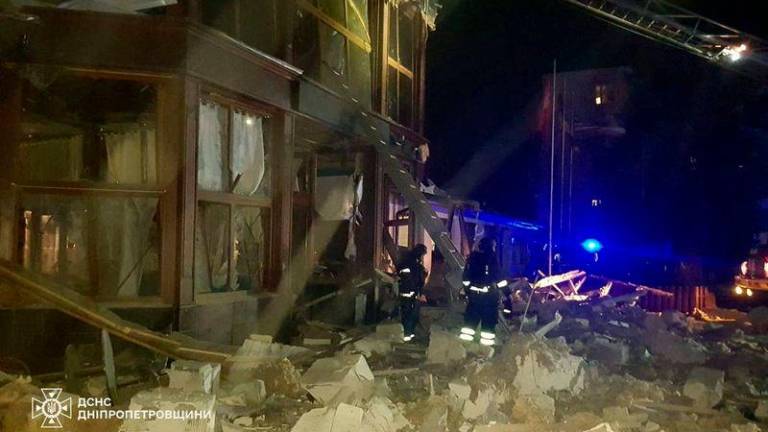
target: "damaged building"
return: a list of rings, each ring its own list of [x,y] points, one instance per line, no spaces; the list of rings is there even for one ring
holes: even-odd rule
[[[0,253],[7,269],[40,275],[151,329],[178,332],[197,339],[235,345],[257,330],[274,334],[295,303],[313,299],[336,289],[369,283],[341,315],[364,314],[375,296],[376,272],[393,262],[384,243],[407,247],[426,237],[414,218],[389,224],[392,242],[381,229],[409,206],[395,182],[385,173],[390,156],[410,181],[421,178],[429,144],[423,136],[424,48],[437,11],[434,2],[366,0],[228,1],[191,0],[163,2],[124,1],[10,2],[9,13],[30,19],[10,19],[2,40],[0,106],[3,154],[0,211]],[[88,330],[75,320],[6,284],[2,294],[0,356],[21,359],[35,370],[54,367],[69,343],[87,338]]]

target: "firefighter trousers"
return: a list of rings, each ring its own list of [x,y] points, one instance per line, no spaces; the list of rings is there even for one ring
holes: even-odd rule
[[[498,292],[494,291],[486,293],[469,294],[468,302],[464,317],[465,325],[474,330],[479,324],[482,331],[493,333],[498,322],[498,307],[499,297]]]
[[[413,335],[418,324],[419,320],[419,302],[415,299],[400,299],[400,308],[401,322],[403,326],[405,336]]]

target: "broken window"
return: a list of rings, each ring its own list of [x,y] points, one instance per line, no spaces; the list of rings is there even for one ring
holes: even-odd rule
[[[195,244],[195,287],[197,292],[220,292],[229,290],[229,273],[230,251],[229,243],[230,225],[230,209],[227,205],[204,202],[199,202],[197,210]]]
[[[293,47],[297,65],[303,69],[307,75],[316,79],[342,95],[349,95],[369,109],[371,102],[371,39],[369,34],[368,0],[298,0],[297,16]]]
[[[295,181],[294,186],[294,192],[303,193],[310,193],[311,189],[311,180],[312,176],[311,163],[311,159],[307,156],[303,156],[301,157],[294,157],[293,165],[293,169]]]
[[[387,115],[394,120],[406,126],[413,126],[414,86],[414,73],[416,61],[415,56],[415,12],[413,8],[406,6],[397,6],[389,3],[389,33],[387,63]]]
[[[260,290],[264,289],[265,264],[267,263],[269,227],[269,209],[254,207],[234,207],[234,236],[233,243],[234,253],[232,269],[233,273],[233,290]]]
[[[136,185],[155,184],[157,180],[157,87],[153,84],[125,79],[106,79],[75,75],[55,69],[39,67],[25,67],[20,73],[23,83],[21,138],[18,144],[17,160],[18,176],[21,180],[35,182],[64,181],[70,182],[85,181],[114,184]]]
[[[25,268],[54,277],[82,293],[104,299],[159,295],[159,230],[156,221],[158,198],[101,196],[75,197],[38,194],[23,194],[21,199],[19,219],[23,225],[18,253]]]
[[[270,190],[269,147],[265,140],[266,117],[245,106],[217,97],[216,101],[205,99],[200,102],[197,167],[198,177],[198,203],[196,217],[194,256],[195,292],[200,293],[222,292],[239,290],[254,291],[263,290],[268,258],[270,227],[269,194]]]
[[[268,153],[264,138],[264,121],[263,117],[253,113],[209,101],[201,101],[199,110],[198,137],[198,158],[197,162],[198,186],[207,191],[234,193],[240,195],[253,196],[259,194],[265,196],[269,195],[270,184],[269,180]]]
[[[386,220],[385,224],[388,228],[389,233],[397,246],[402,248],[406,248],[410,247],[410,223],[409,210],[402,195],[395,191],[390,191],[388,195],[386,214]]]
[[[202,13],[202,23],[222,31],[232,37],[250,46],[273,56],[279,56],[280,47],[278,45],[279,36],[278,17],[278,0],[203,0],[201,5]]]
[[[197,293],[220,292],[241,290],[248,291],[259,291],[264,289],[264,278],[266,274],[270,227],[269,209],[260,207],[237,206],[201,201],[198,205],[196,221],[195,250],[195,287]]]

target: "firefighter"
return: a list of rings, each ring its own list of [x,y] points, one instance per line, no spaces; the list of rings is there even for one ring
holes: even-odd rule
[[[495,328],[498,321],[499,290],[507,286],[507,281],[499,278],[499,267],[495,251],[495,241],[488,236],[480,240],[477,251],[472,252],[468,259],[464,272],[463,283],[468,299],[468,303],[465,314],[465,324],[459,335],[460,339],[467,341],[475,341],[478,325],[480,329],[479,341],[482,345],[491,346],[495,345]]]
[[[427,248],[422,244],[418,244],[406,254],[404,258],[397,267],[398,274],[401,321],[404,329],[404,342],[410,342],[415,336],[415,329],[419,320],[419,315],[420,303],[426,302],[426,297],[422,293],[426,278],[426,270],[423,264],[423,258],[427,252]]]

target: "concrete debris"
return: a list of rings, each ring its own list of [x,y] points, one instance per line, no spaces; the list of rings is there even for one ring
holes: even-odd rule
[[[403,327],[401,323],[384,323],[376,326],[375,334],[383,339],[389,340],[393,342],[402,342],[404,335],[404,331]]]
[[[646,332],[644,336],[644,342],[652,354],[659,356],[665,360],[673,363],[682,364],[703,364],[707,359],[706,349],[698,343],[692,340],[667,331],[658,331],[656,332]]]
[[[256,364],[247,369],[238,369],[233,371],[229,371],[224,377],[226,387],[230,389],[233,384],[250,382],[253,386],[255,381],[259,380],[263,382],[266,389],[266,394],[277,394],[289,397],[297,397],[303,394],[301,383],[301,376],[299,372],[291,362],[287,359],[283,359],[278,361],[262,362]]]
[[[654,332],[665,331],[668,329],[667,324],[664,319],[660,314],[654,313],[649,313],[644,317],[643,325],[646,330]]]
[[[448,422],[449,408],[448,404],[444,399],[437,397],[432,397],[417,406],[412,416],[411,421],[419,432],[443,432],[447,430]]]
[[[32,418],[32,414],[30,409],[32,402],[32,398],[41,398],[42,396],[40,389],[24,380],[14,380],[0,387],[0,430],[5,431],[9,431],[30,432],[39,430],[40,423]],[[62,421],[64,427],[72,427],[72,420],[64,417]]]
[[[108,395],[107,385],[107,381],[105,376],[93,376],[86,379],[83,386],[83,390],[88,396],[95,397],[102,397]]]
[[[226,405],[243,407],[257,405],[263,402],[268,397],[265,382],[257,379],[244,382],[222,386],[219,396],[219,402]]]
[[[476,426],[473,430],[473,432],[528,432],[532,430],[530,425],[526,424],[494,424],[492,425],[486,425]]]
[[[760,400],[758,403],[757,407],[754,412],[755,418],[764,421],[768,420],[768,401],[766,400]]]
[[[360,432],[362,429],[364,411],[360,408],[342,403],[334,408],[329,407],[325,408],[314,409],[303,415],[290,431],[292,432]]]
[[[588,358],[609,366],[618,366],[627,364],[630,359],[630,350],[629,346],[619,341],[613,341],[605,337],[597,337],[589,344],[587,354]]]
[[[433,327],[430,332],[430,339],[427,351],[427,364],[448,364],[462,361],[466,358],[467,352],[465,346],[458,337],[458,333],[453,333],[437,328]]]
[[[664,322],[667,326],[667,328],[678,328],[682,329],[687,328],[687,319],[686,315],[681,312],[677,311],[668,310],[661,313],[661,317]]]
[[[271,337],[260,335],[251,335],[228,361],[228,369],[233,370],[240,370],[252,368],[261,364],[286,359],[293,359],[312,354],[312,352],[304,347],[300,347],[280,344],[271,342]]]
[[[478,392],[476,397],[472,400],[468,399],[464,401],[463,407],[461,411],[463,417],[467,420],[473,420],[484,416],[488,411],[494,399],[494,393],[492,389],[485,389]]]
[[[562,316],[559,312],[555,311],[554,317],[552,321],[543,326],[534,333],[536,337],[540,338],[544,338],[547,334],[557,327],[562,321]]]
[[[204,363],[193,361],[177,360],[171,366],[171,368],[166,370],[169,378],[169,387],[183,390],[189,392],[196,392],[198,391],[209,394],[215,394],[219,386],[221,370],[221,365],[216,364]]]
[[[760,306],[750,310],[748,314],[748,318],[751,323],[756,330],[760,332],[768,332],[768,307],[764,306]]]
[[[512,412],[513,418],[527,423],[540,424],[548,424],[554,422],[556,410],[554,398],[542,393],[537,394],[526,394],[518,396],[515,400]]]
[[[462,321],[457,309],[422,307],[422,325],[430,330],[428,345],[419,339],[404,345],[402,324],[388,321],[375,327],[335,327],[316,322],[304,324],[294,341],[320,348],[315,352],[302,347],[274,343],[270,336],[252,335],[224,365],[177,361],[167,371],[169,386],[139,393],[130,399],[130,409],[197,410],[214,413],[221,432],[271,431],[327,432],[757,432],[768,419],[768,379],[764,378],[768,362],[768,336],[758,334],[767,310],[754,309],[749,317],[717,311],[704,315],[699,311],[689,316],[676,312],[648,313],[633,303],[638,294],[619,283],[589,284],[584,272],[574,272],[539,282],[540,291],[531,291],[527,281],[517,294],[517,300],[496,329],[497,344],[493,349],[457,338]],[[0,374],[0,400],[0,431],[33,431],[29,405],[41,390],[27,382]],[[214,431],[214,422],[131,420],[86,432],[137,432]],[[103,376],[84,377],[83,395],[106,396]],[[522,316],[530,294],[531,302],[527,317]]]
[[[692,400],[694,406],[702,408],[710,408],[715,406],[722,400],[723,396],[724,381],[725,375],[723,371],[709,368],[697,367],[691,371],[683,388],[683,394]]]
[[[640,413],[630,414],[629,409],[623,406],[611,406],[603,408],[603,419],[606,421],[616,429],[621,431],[624,430],[633,430],[640,429],[647,422],[649,417],[647,413]]]
[[[188,392],[182,389],[164,388],[156,388],[151,390],[138,393],[130,401],[129,410],[134,411],[148,410],[153,411],[179,411],[197,415],[191,415],[187,418],[166,418],[126,419],[120,428],[120,432],[214,432],[216,420],[215,402],[217,396],[200,392]]]
[[[565,432],[580,432],[587,430],[596,426],[603,422],[603,418],[591,412],[581,411],[565,417],[559,427]]]
[[[762,432],[763,429],[753,423],[747,423],[745,424],[735,424],[731,425],[730,432]]]
[[[563,340],[543,340],[533,337],[524,335],[514,338],[504,347],[501,359],[513,362],[517,369],[512,384],[521,395],[535,395],[555,391],[564,391],[576,396],[584,389],[585,381],[585,363],[583,358],[570,354],[567,346]]]
[[[609,423],[602,423],[590,429],[583,431],[586,432],[614,432],[614,430]]]
[[[344,402],[349,403],[358,402],[370,396],[373,391],[374,376],[363,355],[347,355],[320,359],[314,362],[301,378],[301,382],[313,398],[325,405],[333,405]]]
[[[388,355],[392,350],[392,345],[393,341],[388,337],[380,335],[377,333],[359,340],[344,348],[349,353],[356,352],[362,354],[367,358],[375,354],[380,355]],[[402,336],[399,341],[402,343]]]
[[[369,403],[363,417],[361,431],[382,432],[395,432],[412,426],[409,421],[405,418],[397,407],[388,399],[380,397],[375,397]]]

